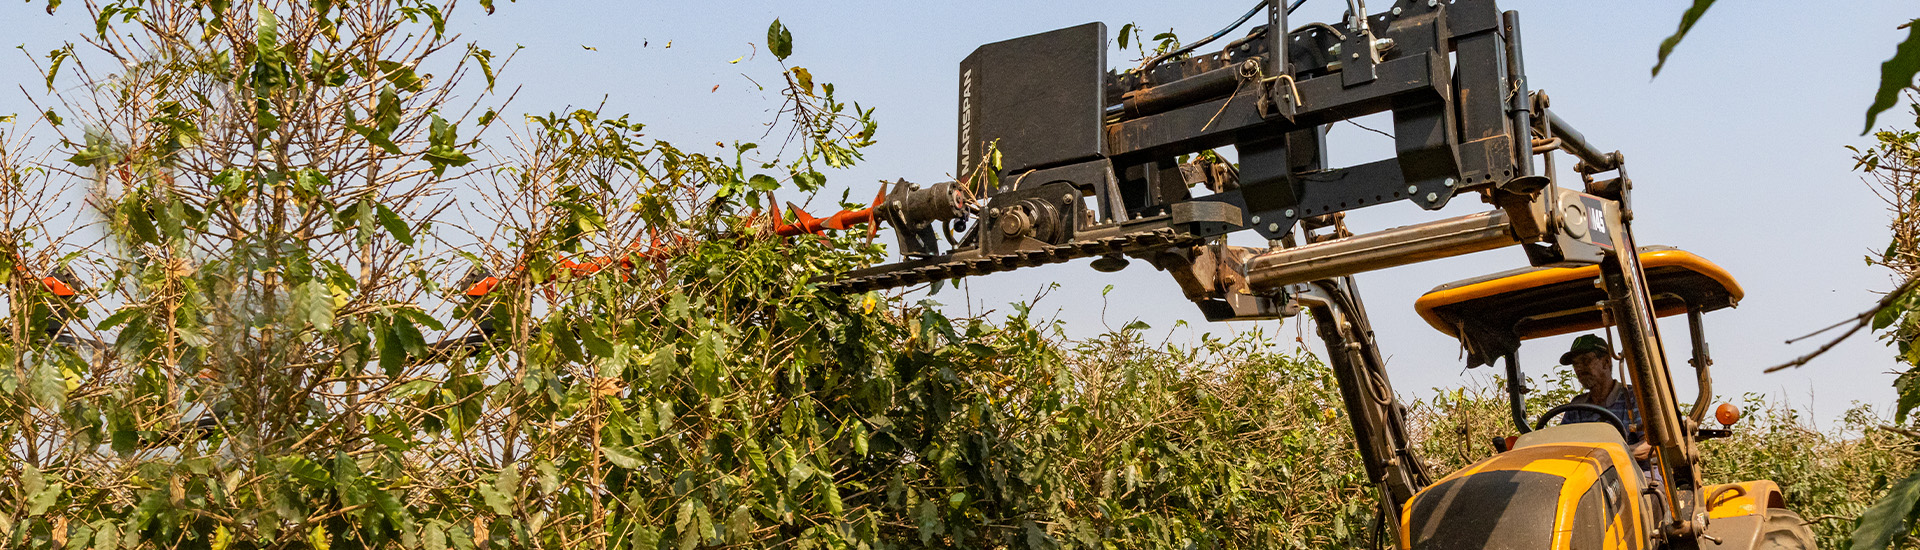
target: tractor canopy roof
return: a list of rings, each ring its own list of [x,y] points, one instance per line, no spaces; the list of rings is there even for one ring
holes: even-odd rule
[[[1449,283],[1434,288],[1416,301],[1416,310],[1433,328],[1462,340],[1469,353],[1469,365],[1491,364],[1491,360],[1516,350],[1522,340],[1603,328],[1604,321],[1599,304],[1608,298],[1599,282],[1599,265],[1570,268],[1522,268]],[[1657,315],[1668,316],[1687,312],[1689,307],[1698,307],[1704,312],[1735,306],[1745,293],[1726,270],[1694,254],[1671,247],[1651,246],[1639,249],[1640,258]]]

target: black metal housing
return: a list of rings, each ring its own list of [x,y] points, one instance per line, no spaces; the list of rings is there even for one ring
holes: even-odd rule
[[[1340,25],[1310,23],[1279,36],[1269,29],[1286,27],[1283,2],[1272,1],[1267,24],[1211,53],[1158,63],[1144,70],[1106,70],[1106,28],[1092,23],[982,46],[961,62],[956,182],[975,203],[956,219],[916,217],[903,209],[887,219],[902,233],[902,253],[913,261],[844,274],[827,284],[852,289],[880,288],[1025,265],[1195,243],[1250,228],[1268,239],[1282,239],[1303,219],[1404,200],[1429,210],[1443,207],[1459,192],[1479,191],[1511,204],[1524,204],[1546,184],[1531,168],[1535,117],[1529,110],[1516,14],[1500,11],[1493,0],[1401,0],[1386,11]],[[1332,123],[1377,113],[1392,113],[1396,155],[1389,159],[1345,167],[1328,166],[1325,134]],[[1549,114],[1551,127],[1585,163],[1601,167],[1607,158]],[[1210,152],[1231,145],[1239,163],[1221,178],[1194,167],[1196,162],[1217,162]],[[929,225],[937,221],[968,228],[944,252]],[[1072,195],[1077,204],[1046,200],[1042,221],[1027,214],[1033,194]],[[1587,261],[1550,250],[1562,244],[1549,240],[1535,262]],[[1019,210],[1020,216],[988,215]]]

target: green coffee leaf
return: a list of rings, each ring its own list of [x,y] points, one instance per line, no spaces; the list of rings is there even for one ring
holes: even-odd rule
[[[750,540],[752,531],[756,524],[752,519],[750,506],[740,505],[735,508],[725,521],[726,541],[732,544],[744,544]]]
[[[30,498],[47,487],[43,472],[31,464],[22,464],[20,495],[23,498]]]
[[[85,550],[91,547],[88,543],[92,542],[94,531],[90,525],[80,524],[68,528],[67,537],[65,548],[68,550]]]
[[[641,464],[641,460],[637,457],[622,449],[612,446],[602,446],[600,449],[602,455],[611,463],[621,468],[630,470],[639,468]]]
[[[279,20],[275,12],[262,5],[256,12],[256,32],[255,47],[260,54],[264,55],[277,50],[279,41]]]
[[[697,526],[695,519],[695,509],[701,505],[697,498],[690,498],[681,502],[677,508],[674,524],[676,531],[682,534],[683,538]]]
[[[538,479],[540,486],[540,490],[542,494],[551,494],[560,487],[560,483],[559,474],[555,466],[551,461],[545,460],[541,460],[535,463],[535,469],[538,474]]]
[[[429,133],[429,147],[422,157],[434,167],[433,173],[437,176],[442,175],[446,168],[463,166],[472,162],[472,158],[458,149],[457,138],[457,125],[450,123],[435,113],[432,117]]]
[[[635,550],[654,550],[658,547],[661,535],[658,529],[650,525],[638,525],[634,529],[630,537],[631,548]]]
[[[406,246],[413,246],[415,242],[408,223],[395,212],[389,208],[385,204],[375,203],[376,213],[379,222],[397,242]]]
[[[58,411],[63,407],[66,401],[66,380],[56,365],[49,361],[37,361],[28,373],[28,389],[36,404],[48,409]]]
[[[26,509],[28,517],[36,517],[45,514],[47,510],[57,503],[64,490],[64,483],[56,482],[44,486],[46,487],[31,494],[26,501]]]
[[[96,550],[116,550],[121,547],[121,538],[119,525],[110,519],[101,519],[89,525],[93,532],[91,539],[93,543],[92,548]]]
[[[425,523],[422,527],[420,537],[422,545],[426,550],[446,550],[448,546],[447,534],[440,521],[433,520]]]
[[[325,468],[314,461],[302,456],[288,456],[278,459],[277,464],[282,473],[292,478],[315,488],[323,488],[331,485],[331,475]]]
[[[1855,529],[1851,535],[1853,550],[1882,550],[1888,547],[1894,537],[1907,531],[1916,502],[1920,500],[1920,473],[1914,473],[1895,484],[1887,494],[1860,516]]]
[[[335,318],[334,299],[330,290],[321,280],[313,279],[294,287],[292,299],[292,309],[295,317],[321,331],[328,331],[332,329]]]
[[[511,516],[513,512],[512,507],[512,498],[502,492],[496,484],[482,484],[477,488],[486,505],[496,514],[503,516]]]
[[[757,191],[772,191],[777,190],[780,186],[779,182],[772,177],[762,174],[756,174],[750,178],[748,183],[751,188]]]

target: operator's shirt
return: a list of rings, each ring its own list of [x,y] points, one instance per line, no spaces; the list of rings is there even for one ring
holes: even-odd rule
[[[1595,399],[1591,392],[1581,394],[1573,399],[1572,403],[1587,403],[1601,406],[1609,410],[1625,424],[1628,430],[1627,442],[1630,446],[1639,443],[1645,439],[1640,425],[1641,421],[1634,403],[1634,394],[1628,384],[1616,382],[1611,392],[1603,399]],[[1590,411],[1575,410],[1564,413],[1563,423],[1604,422],[1600,415]]]

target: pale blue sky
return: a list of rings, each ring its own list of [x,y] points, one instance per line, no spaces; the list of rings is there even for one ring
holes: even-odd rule
[[[1648,79],[1657,43],[1672,30],[1684,5],[1680,1],[1567,2],[1505,1],[1501,7],[1521,11],[1530,84],[1553,95],[1555,109],[1602,147],[1621,150],[1630,159],[1640,242],[1685,247],[1731,270],[1748,291],[1741,307],[1709,316],[1719,393],[1772,392],[1830,422],[1853,401],[1891,404],[1892,352],[1869,338],[1857,338],[1803,369],[1766,376],[1759,371],[1812,349],[1781,342],[1857,313],[1892,284],[1886,271],[1866,266],[1862,257],[1885,243],[1884,206],[1854,172],[1845,146],[1868,143],[1858,133],[1883,61],[1903,34],[1894,27],[1918,14],[1910,4],[1891,0],[1821,3],[1723,0],[1703,19],[1657,81]],[[469,12],[449,26],[499,53],[525,45],[501,81],[522,85],[515,108],[538,112],[599,104],[649,125],[649,135],[687,145],[759,137],[778,102],[740,74],[763,78],[777,70],[760,46],[769,21],[779,16],[796,35],[792,64],[809,67],[817,80],[836,83],[840,96],[877,109],[881,132],[864,165],[830,176],[831,187],[870,197],[879,179],[939,182],[954,165],[956,63],[980,44],[1092,21],[1204,36],[1245,11],[1253,2],[837,2],[750,2],[656,3],[549,0],[500,5],[492,18]],[[1164,275],[1139,262],[1122,274],[1099,275],[1080,262],[974,279],[969,288],[975,312],[1028,298],[1051,281],[1063,284],[1038,307],[1065,320],[1070,334],[1086,336],[1139,319],[1152,323],[1155,339],[1195,340],[1200,332],[1248,331],[1249,324],[1206,324]],[[1411,311],[1414,297],[1443,282],[1525,265],[1519,250],[1507,250],[1361,275],[1360,282],[1399,391],[1414,398],[1467,379],[1455,343],[1425,325]],[[72,5],[50,19],[39,3],[0,2],[0,44],[42,53],[91,27]],[[1342,124],[1334,129],[1334,163],[1355,165],[1391,154],[1387,139]],[[1348,221],[1358,229],[1375,229],[1434,219],[1407,203],[1354,211]],[[1545,374],[1569,339],[1536,340],[1522,351],[1529,373]],[[0,71],[33,91],[40,86],[23,54],[0,55]],[[1337,21],[1345,2],[1309,0],[1295,20]],[[1684,365],[1686,331],[1682,322],[1664,326],[1676,367]],[[19,89],[0,90],[0,114],[30,111]],[[936,297],[958,313],[966,311],[963,294],[950,290]],[[1464,215],[1482,206],[1464,199],[1445,212]],[[1883,124],[1911,121],[1900,107]],[[1690,376],[1682,374],[1678,385],[1690,400]],[[760,56],[733,66],[727,62],[759,50]],[[1113,53],[1110,63],[1129,63],[1132,57]]]

